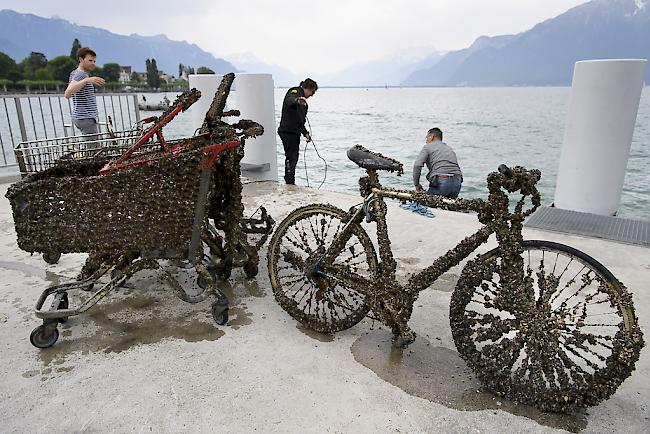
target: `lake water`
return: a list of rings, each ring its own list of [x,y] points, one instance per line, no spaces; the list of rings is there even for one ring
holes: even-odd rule
[[[405,172],[401,177],[383,172],[380,179],[384,185],[412,189],[412,162],[420,151],[427,130],[435,125],[442,128],[446,142],[455,149],[464,175],[461,197],[487,197],[485,177],[501,163],[541,169],[542,177],[539,185],[544,205],[552,203],[571,91],[569,87],[510,88],[344,88],[322,88],[309,101],[309,118],[314,143],[327,163],[327,177],[321,189],[358,194],[358,179],[364,172],[346,158],[346,150],[357,142],[399,160],[404,164]],[[618,216],[647,220],[650,213],[650,171],[647,166],[650,153],[650,88],[643,89]],[[310,186],[318,186],[325,175],[325,166],[310,144],[305,154],[303,139],[296,174],[296,183],[306,186],[305,157]],[[170,124],[170,134],[188,134],[192,117],[186,113]],[[281,105],[286,89],[275,89],[276,126],[279,122]],[[277,137],[279,178],[282,179],[284,156],[281,141]],[[234,93],[232,108],[236,108],[236,91]]]
[[[309,101],[309,118],[314,143],[327,162],[327,177],[321,189],[358,194],[358,179],[364,172],[346,158],[346,150],[357,143],[399,160],[404,164],[405,172],[401,177],[383,172],[380,179],[385,186],[411,188],[412,163],[420,150],[427,130],[435,125],[442,129],[447,143],[455,149],[464,175],[461,197],[487,197],[485,176],[502,163],[540,169],[543,175],[539,185],[544,205],[553,202],[555,184],[571,91],[569,87],[510,88],[322,88]],[[650,151],[650,88],[643,89],[618,216],[647,220],[650,210],[650,172],[647,168]],[[306,185],[305,162],[310,186],[318,186],[325,175],[325,165],[309,144],[305,154],[303,139],[296,176],[297,184]],[[191,110],[176,117],[165,129],[167,139],[192,135]],[[279,122],[280,108],[286,89],[275,89],[276,127]],[[282,179],[284,156],[279,136],[277,140],[279,179]],[[147,94],[147,101],[155,102],[161,100],[164,94]],[[236,108],[236,90],[229,100],[228,108]],[[168,93],[168,97],[173,101],[175,94]]]

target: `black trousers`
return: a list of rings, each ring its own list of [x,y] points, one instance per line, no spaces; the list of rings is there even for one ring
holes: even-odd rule
[[[285,172],[284,177],[286,184],[295,184],[295,171],[299,156],[300,135],[286,132],[279,132],[279,135],[283,144],[285,155]]]

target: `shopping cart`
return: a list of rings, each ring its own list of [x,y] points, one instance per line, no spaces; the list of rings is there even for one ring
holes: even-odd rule
[[[14,149],[15,157],[23,177],[55,167],[59,162],[79,161],[91,159],[129,159],[133,153],[161,149],[169,153],[171,147],[176,146],[178,141],[167,142],[163,135],[163,127],[169,123],[174,117],[191,106],[200,96],[200,91],[193,89],[179,95],[174,102],[160,117],[156,116],[148,117],[137,122],[128,130],[122,131],[113,131],[111,127],[112,123],[109,115],[108,131],[92,135],[49,138],[45,139],[21,142]],[[48,247],[43,253],[43,259],[50,264],[58,263],[62,252]]]
[[[224,79],[206,116],[206,122],[195,137],[163,143],[162,135],[149,129],[115,159],[101,154],[63,158],[51,167],[31,174],[8,189],[7,197],[11,202],[19,247],[27,252],[91,253],[77,281],[51,287],[43,291],[36,304],[36,316],[44,321],[31,333],[30,340],[35,347],[47,348],[58,340],[58,323],[86,311],[137,272],[144,269],[160,269],[163,276],[182,300],[194,303],[213,296],[212,315],[217,324],[226,324],[228,320],[228,299],[215,286],[215,269],[233,266],[233,251],[243,256],[246,263],[254,265],[257,275],[257,251],[272,228],[273,220],[262,210],[262,219],[243,219],[238,164],[246,138],[262,134],[263,128],[255,122],[242,120],[233,126],[221,121],[222,112],[234,75],[229,73]],[[181,261],[195,268],[204,291],[189,295],[165,268],[161,268],[160,259]],[[70,308],[68,293],[74,290],[96,290],[78,307]],[[239,185],[234,194],[235,201],[223,200],[223,188],[227,185]],[[246,233],[262,233],[262,241],[252,246],[248,244]],[[222,236],[215,222],[229,221]],[[99,279],[111,270],[109,283],[100,285]],[[223,182],[226,177],[237,178],[227,183]],[[204,243],[211,253],[205,254]],[[121,147],[107,147],[113,151]],[[150,140],[155,135],[159,141]]]
[[[100,267],[84,280],[50,287],[43,291],[36,305],[36,315],[44,321],[31,333],[30,340],[36,347],[47,348],[58,340],[57,324],[71,316],[83,313],[139,270],[160,268],[157,259],[175,259],[190,262],[204,283],[207,294],[217,297],[211,308],[216,322],[220,324],[227,322],[228,300],[214,285],[214,280],[203,263],[203,251],[201,237],[205,227],[206,212],[216,157],[222,151],[240,146],[239,140],[215,144],[205,137],[197,137],[177,144],[175,153],[147,151],[135,155],[141,162],[146,156],[150,157],[150,163],[102,175],[98,173],[109,161],[94,159],[67,162],[29,176],[10,188],[7,195],[12,205],[19,247],[27,251],[42,250],[44,245],[50,245],[60,252],[101,252],[104,259]],[[107,271],[115,268],[120,263],[124,267],[77,308],[69,308],[68,291],[92,288]],[[176,291],[184,291],[166,270],[161,270]],[[49,310],[42,309],[49,298],[51,302]]]

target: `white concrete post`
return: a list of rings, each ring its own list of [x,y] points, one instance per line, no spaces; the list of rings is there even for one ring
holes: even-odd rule
[[[264,128],[264,134],[253,139],[246,139],[245,154],[241,164],[242,174],[248,177],[264,180],[278,181],[277,168],[276,128],[275,119],[274,88],[272,74],[237,73],[235,79],[236,93],[236,103],[233,107],[241,111],[241,119],[248,119],[260,123]]]
[[[189,89],[195,88],[201,92],[201,97],[190,108],[192,119],[192,133],[202,126],[206,114],[213,100],[223,76],[218,74],[189,74]]]
[[[602,215],[615,215],[619,205],[644,78],[646,60],[629,59],[593,60],[576,62],[574,70],[571,101],[560,160],[554,201],[554,205],[559,208]]]

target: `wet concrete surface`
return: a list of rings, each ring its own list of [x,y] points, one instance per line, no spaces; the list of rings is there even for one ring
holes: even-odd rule
[[[459,279],[459,275],[449,272],[447,272],[440,276],[434,283],[431,288],[435,290],[449,293],[453,292],[454,289]]]
[[[410,394],[445,406],[451,409],[466,411],[499,410],[531,419],[542,425],[578,433],[587,426],[586,414],[562,414],[543,412],[532,407],[512,402],[484,390],[481,384],[456,351],[432,344],[423,337],[419,337],[406,349],[396,348],[391,345],[391,332],[384,329],[378,329],[365,333],[355,341],[351,348],[355,360],[375,373],[379,377]]]
[[[44,366],[61,363],[73,354],[95,352],[118,353],[140,346],[160,342],[166,339],[181,339],[187,342],[214,341],[223,336],[224,332],[215,326],[210,313],[210,303],[206,301],[184,309],[173,309],[179,301],[171,291],[164,293],[140,292],[136,295],[127,295],[133,293],[127,289],[121,294],[117,291],[84,314],[70,318],[67,322],[59,326],[61,336],[53,347],[39,351],[38,356]],[[71,307],[76,300],[71,295],[70,299]]]
[[[461,266],[442,276],[418,301],[411,324],[420,336],[410,348],[395,353],[390,343],[390,333],[369,319],[333,337],[305,330],[275,303],[266,269],[266,247],[262,249],[259,276],[247,280],[238,269],[228,281],[216,283],[232,302],[229,324],[218,327],[210,317],[210,299],[196,304],[184,303],[151,272],[141,272],[91,310],[59,326],[61,337],[53,348],[39,351],[28,343],[29,332],[39,323],[32,311],[37,295],[48,285],[73,279],[83,263],[84,256],[64,255],[59,264],[51,266],[17,248],[6,203],[0,209],[1,227],[12,229],[0,235],[3,257],[0,302],[0,377],[0,426],[8,432],[309,432],[513,432],[544,433],[564,431],[607,432],[647,432],[650,364],[645,349],[634,374],[610,400],[582,414],[564,415],[549,414],[509,402],[484,390],[453,349],[447,316],[449,298]],[[435,245],[396,238],[394,246],[400,279],[430,263],[432,258],[455,244],[476,220],[440,212],[435,220]],[[312,202],[330,202],[345,210],[360,201],[360,197],[282,186],[272,183],[254,183],[245,196],[247,211],[264,204],[278,223],[293,208]],[[574,238],[568,243],[595,255],[631,288],[644,288],[650,255],[640,248]],[[413,226],[412,238],[429,230],[431,222],[412,213],[397,213],[390,227]],[[634,293],[638,316],[647,334],[650,293],[638,291]],[[194,278],[187,271],[187,290],[196,290]],[[71,304],[89,296],[86,292],[71,297]],[[553,240],[567,242],[564,235]]]
[[[59,325],[60,338],[54,346],[39,352],[39,358],[45,367],[63,363],[68,356],[77,353],[100,352],[108,353],[125,351],[136,347],[160,342],[167,339],[180,339],[187,342],[214,341],[223,336],[225,332],[215,324],[211,315],[211,297],[194,305],[180,301],[154,270],[137,273],[121,287],[116,288],[86,313],[68,318],[68,322]],[[255,280],[244,280],[232,285],[229,281],[217,280],[216,285],[229,299],[229,319],[227,326],[235,330],[253,323],[252,314],[247,310],[246,298],[263,297],[267,294]],[[190,294],[192,285],[197,293],[195,272],[177,268],[172,274]],[[77,307],[93,294],[81,291],[69,291],[70,307]],[[31,310],[24,309],[25,319],[34,318],[34,324],[38,324]]]
[[[40,278],[48,282],[52,285],[57,285],[61,283],[62,279],[66,281],[66,277],[57,273],[28,264],[19,262],[2,260],[0,263],[0,269],[20,271],[28,276]]]
[[[297,323],[296,327],[300,332],[314,340],[321,342],[333,342],[335,338],[335,335],[321,333],[314,331],[305,327],[301,324]]]

